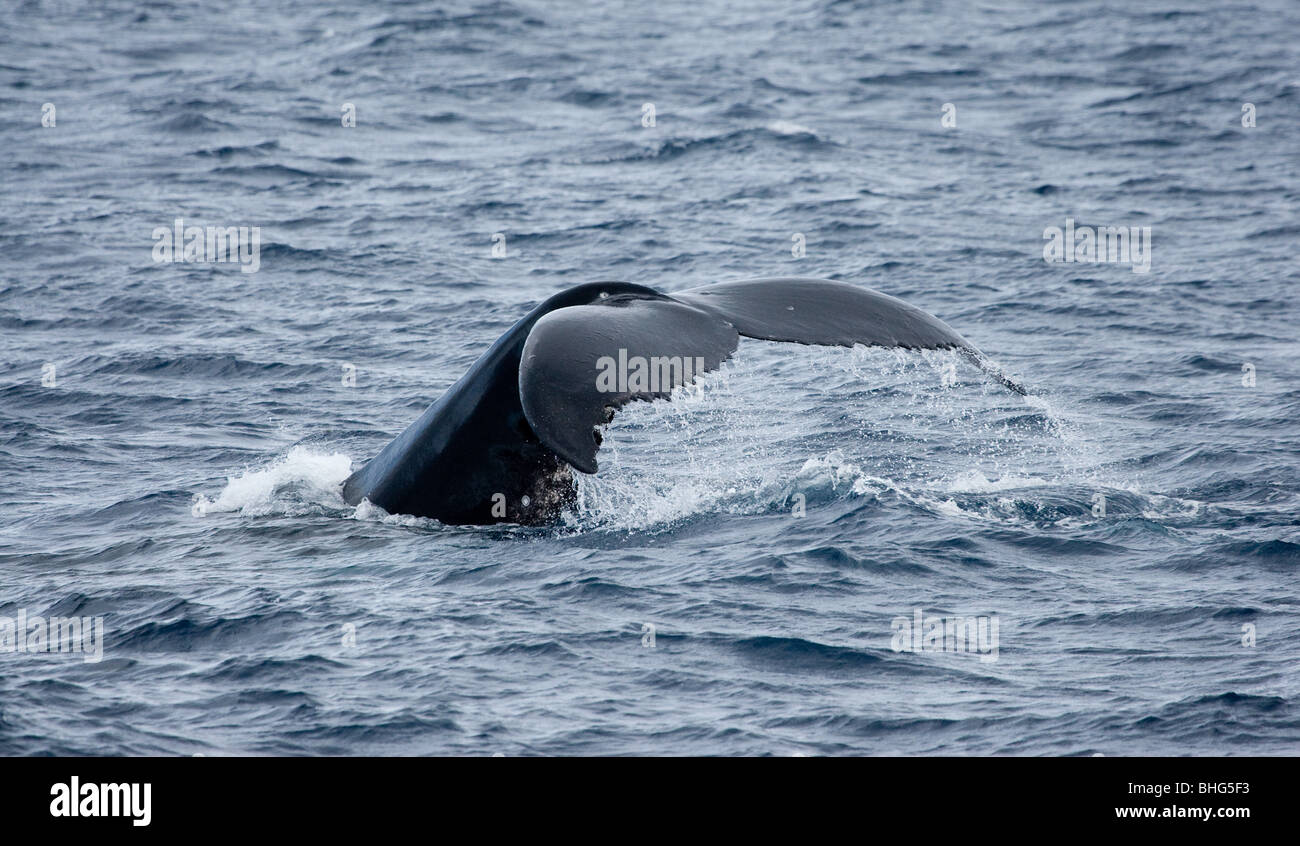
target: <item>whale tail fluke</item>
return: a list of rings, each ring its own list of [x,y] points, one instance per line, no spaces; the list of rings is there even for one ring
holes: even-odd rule
[[[771,278],[711,285],[671,295],[619,291],[582,304],[556,309],[542,316],[527,335],[519,365],[519,394],[524,414],[540,441],[572,466],[585,473],[596,473],[599,430],[617,409],[633,401],[669,397],[674,388],[718,367],[737,348],[738,336],[814,345],[865,346],[955,350],[1010,390],[1026,395],[1026,388],[1011,379],[946,323],[918,308],[887,294],[830,280],[795,278]]]

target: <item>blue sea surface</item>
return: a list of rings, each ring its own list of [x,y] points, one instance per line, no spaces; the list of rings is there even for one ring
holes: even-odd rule
[[[1298,755],[1300,747],[1300,4],[1287,0],[1235,3],[801,0],[778,2],[167,2],[13,2],[0,28],[0,615],[103,617],[103,656],[0,650],[0,755]],[[750,340],[695,393],[625,408],[607,430],[597,475],[578,479],[577,505],[556,527],[455,527],[342,502],[339,484],[422,412],[511,324],[548,295],[578,283],[617,278],[667,291],[762,276],[824,277],[881,290],[938,315],[1032,389],[1029,398],[1010,393],[950,353],[804,346]],[[259,265],[154,261],[154,231],[185,225],[260,227]],[[1150,265],[1044,261],[1045,230],[1072,227],[1150,227]],[[923,618],[979,617],[997,624],[996,650],[896,650],[918,608]]]

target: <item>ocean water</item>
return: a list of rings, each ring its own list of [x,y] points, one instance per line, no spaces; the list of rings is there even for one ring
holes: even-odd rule
[[[102,656],[0,651],[0,753],[11,755],[1271,755],[1300,753],[1300,360],[1297,340],[1300,222],[1300,6],[1292,2],[724,2],[586,3],[38,2],[14,0],[0,28],[0,616],[103,618]],[[608,429],[599,474],[578,480],[578,507],[554,528],[454,527],[342,503],[339,484],[438,397],[514,321],[547,295],[577,283],[615,278],[669,291],[774,274],[825,277],[883,290],[940,316],[1033,389],[1028,399],[1007,392],[949,354],[743,342],[735,359],[688,396],[626,408]],[[185,224],[260,227],[259,265],[153,261],[154,232]],[[1150,227],[1150,265],[1044,261],[1045,230],[1072,227]],[[925,618],[979,617],[988,637],[967,651],[895,650],[918,608]]]

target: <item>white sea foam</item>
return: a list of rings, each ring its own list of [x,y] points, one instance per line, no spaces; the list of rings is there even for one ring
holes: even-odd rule
[[[248,469],[237,475],[228,476],[225,486],[214,500],[200,495],[194,502],[193,511],[197,517],[209,513],[236,512],[248,516],[282,513],[309,513],[314,510],[346,507],[341,496],[341,484],[351,472],[351,460],[347,455],[336,452],[327,453],[304,446],[295,446],[284,456],[263,467]]]
[[[768,124],[766,128],[772,132],[783,135],[796,135],[800,134],[817,135],[815,130],[799,124],[782,120],[778,120]]]

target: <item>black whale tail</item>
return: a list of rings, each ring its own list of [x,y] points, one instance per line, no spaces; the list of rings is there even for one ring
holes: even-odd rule
[[[595,474],[601,427],[628,402],[670,397],[673,389],[718,366],[735,351],[740,336],[805,344],[956,350],[1013,392],[1027,393],[943,321],[903,301],[872,290],[822,279],[776,278],[709,285],[669,296],[641,286],[615,282],[582,284],[546,299],[502,336],[446,394],[371,461],[345,481],[343,496],[353,505],[364,498],[389,511],[436,518],[449,523],[548,522],[573,500],[573,487],[568,467]],[[611,377],[611,365],[635,362],[640,370]]]

